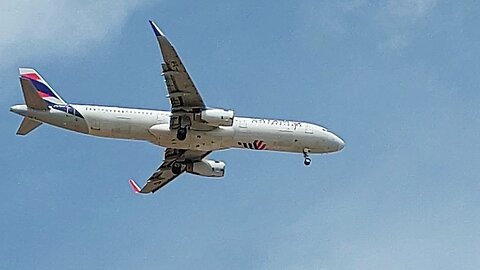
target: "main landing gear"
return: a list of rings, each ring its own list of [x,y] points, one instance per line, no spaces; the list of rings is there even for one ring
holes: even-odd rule
[[[304,160],[304,164],[305,166],[309,166],[311,163],[311,158],[310,160],[309,155],[310,149],[305,148],[303,151]]]
[[[177,130],[177,139],[181,141],[185,140],[187,136],[187,127],[182,127]]]
[[[187,138],[187,134],[190,127],[191,127],[192,123],[190,115],[179,115],[175,116],[171,116],[171,122],[172,123],[171,127],[178,128],[176,136],[179,141],[183,141]]]
[[[176,175],[180,174],[181,172],[182,174],[182,164],[178,162],[174,162],[172,165],[172,172]]]

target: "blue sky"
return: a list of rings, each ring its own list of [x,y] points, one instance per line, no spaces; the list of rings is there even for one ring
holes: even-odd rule
[[[476,142],[480,133],[479,93],[480,5],[475,1],[410,0],[365,1],[146,1],[42,1],[20,0],[0,4],[1,97],[3,128],[0,137],[2,182],[0,212],[0,262],[4,269],[375,269],[478,269],[480,265],[480,167],[480,147]],[[149,18],[155,20],[174,44],[208,105],[235,109],[238,115],[298,119],[326,125],[348,143],[342,152],[334,155],[314,156],[312,165],[305,169],[301,155],[234,150],[215,153],[212,157],[228,162],[225,179],[215,180],[185,175],[153,196],[134,196],[127,182],[131,176],[143,183],[162,160],[163,149],[147,143],[109,140],[76,134],[44,125],[25,137],[14,136],[21,118],[9,112],[8,108],[23,101],[18,81],[18,66],[34,66],[65,99],[72,103],[92,103],[169,109],[165,86],[160,73],[160,52],[148,23]]]

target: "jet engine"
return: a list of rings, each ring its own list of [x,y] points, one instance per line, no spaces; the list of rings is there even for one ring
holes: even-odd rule
[[[200,118],[209,125],[214,126],[232,126],[233,124],[234,116],[235,114],[233,110],[215,109],[207,109],[203,111],[202,111],[200,115]]]
[[[154,125],[149,128],[149,132],[158,138],[165,136],[171,136],[171,131],[169,125],[170,124],[158,124]]]
[[[187,163],[186,166],[186,170],[188,173],[209,177],[222,177],[224,176],[225,168],[226,164],[222,161],[211,160],[207,159],[203,159],[203,160],[197,162]]]

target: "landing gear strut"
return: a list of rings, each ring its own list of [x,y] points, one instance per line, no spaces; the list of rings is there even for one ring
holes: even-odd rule
[[[309,166],[311,163],[311,159],[309,158],[309,154],[310,150],[306,148],[303,151],[304,160],[304,164],[305,166]]]
[[[187,136],[187,129],[186,127],[182,127],[177,130],[177,139],[181,141],[185,140]]]

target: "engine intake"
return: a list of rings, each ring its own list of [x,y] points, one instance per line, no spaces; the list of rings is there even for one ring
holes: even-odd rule
[[[215,109],[207,109],[203,111],[202,111],[200,115],[200,118],[209,125],[214,126],[232,126],[233,124],[234,117],[235,113],[233,110]]]
[[[203,160],[196,162],[188,163],[186,166],[186,170],[188,173],[209,177],[222,177],[224,176],[225,168],[226,164],[222,161],[211,160],[207,159],[203,159]]]

